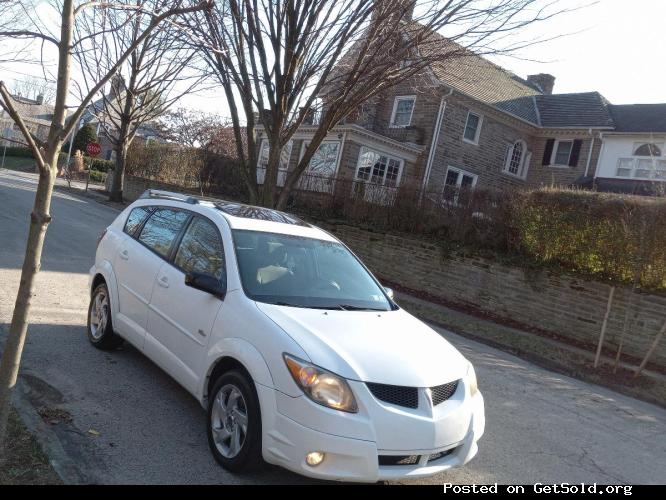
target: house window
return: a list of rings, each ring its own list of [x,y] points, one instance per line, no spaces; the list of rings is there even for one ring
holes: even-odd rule
[[[397,187],[400,181],[403,163],[400,159],[378,152],[366,147],[362,147],[360,151],[355,179],[390,187]]]
[[[449,166],[447,169],[443,194],[444,200],[449,202],[458,203],[461,191],[468,190],[472,188],[476,185],[478,177],[477,175],[458,168]]]
[[[305,175],[301,176],[299,183],[299,188],[311,191],[326,192],[333,192],[334,180],[337,170],[339,154],[341,147],[340,141],[323,141],[313,155],[310,161]],[[301,159],[310,143],[310,142],[304,142],[301,151]]]
[[[507,151],[504,168],[504,172],[524,179],[526,177],[530,159],[531,157],[531,153],[527,151],[527,147],[525,141],[520,140],[511,145],[508,146]]]
[[[478,178],[476,174],[471,173],[458,168],[449,166],[447,170],[445,184],[449,186],[461,188],[470,188],[475,186]]]
[[[573,149],[573,141],[556,141],[553,152],[553,156],[551,162],[552,165],[563,166],[568,166],[570,163],[571,153]]]
[[[666,179],[666,160],[661,159],[623,158],[619,158],[616,173],[617,177],[629,178],[662,180]]]
[[[269,159],[269,143],[267,139],[263,139],[261,143],[257,167],[257,180],[258,184],[263,184]],[[280,157],[279,169],[277,183],[278,186],[283,186],[285,181],[293,144],[293,141],[290,140],[282,149]]]
[[[660,145],[652,143],[639,143],[635,145],[634,156],[641,156],[656,157],[661,156],[661,150]]]
[[[466,142],[474,144],[478,144],[481,126],[483,120],[482,116],[471,112],[468,113],[468,114],[464,131],[463,140]]]
[[[410,125],[415,103],[416,96],[401,96],[395,98],[391,119],[390,123],[391,127],[406,127]]]

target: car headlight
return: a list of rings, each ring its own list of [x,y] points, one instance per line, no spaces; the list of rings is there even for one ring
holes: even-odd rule
[[[470,363],[467,374],[467,378],[469,385],[470,389],[470,393],[473,397],[478,391],[478,387],[476,374],[474,369],[471,363]]]
[[[345,379],[324,370],[316,366],[287,354],[283,354],[288,369],[296,383],[311,400],[324,406],[334,409],[352,413],[356,413],[358,409],[355,398],[351,389]]]

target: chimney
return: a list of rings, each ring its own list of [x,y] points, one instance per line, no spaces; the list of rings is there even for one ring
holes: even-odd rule
[[[41,105],[44,103],[44,95],[40,93],[36,98],[36,104]]]
[[[554,85],[555,81],[555,77],[552,75],[544,73],[534,75],[530,75],[527,77],[527,81],[532,84],[536,86],[540,89],[543,94],[549,95],[553,93]]]
[[[114,75],[111,79],[111,87],[109,96],[114,97],[119,97],[126,89],[124,79],[120,73]]]
[[[416,4],[416,0],[374,0],[372,15],[373,20],[380,16],[382,19],[386,19],[389,13],[388,8],[399,17],[403,21],[413,21],[413,15]]]

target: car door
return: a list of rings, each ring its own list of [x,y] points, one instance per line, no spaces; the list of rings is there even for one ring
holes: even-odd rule
[[[186,388],[194,393],[199,385],[202,364],[206,357],[206,352],[215,319],[222,304],[221,299],[208,293],[191,287],[185,284],[186,273],[196,272],[205,274],[214,278],[226,289],[226,266],[222,241],[219,231],[213,222],[203,216],[195,215],[190,222],[173,254],[172,263],[165,263],[159,270],[154,291],[150,303],[148,315],[148,332],[145,346],[146,354],[150,356]]]
[[[125,229],[128,236],[120,246],[114,264],[114,269],[118,283],[118,313],[115,326],[122,336],[140,349],[144,349],[148,307],[153,290],[156,276],[182,228],[189,217],[187,212],[166,208],[138,207],[130,213]],[[143,216],[143,220],[138,221]]]

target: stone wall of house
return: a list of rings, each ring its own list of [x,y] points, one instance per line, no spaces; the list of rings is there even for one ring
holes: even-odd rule
[[[448,167],[455,167],[479,176],[476,186],[482,188],[519,188],[527,185],[524,180],[503,172],[508,146],[521,139],[527,143],[528,151],[534,151],[535,140],[532,135],[536,129],[520,121],[494,111],[471,99],[455,94],[446,99],[446,106],[441,130],[435,155],[428,190],[440,192],[444,185]],[[483,117],[478,144],[471,144],[463,141],[463,134],[468,115],[470,111]],[[533,152],[529,168],[535,163],[536,156]]]
[[[565,337],[585,346],[594,352],[598,341],[611,287],[605,283],[543,272],[531,272],[478,258],[453,258],[443,254],[440,246],[413,238],[373,232],[349,226],[328,224],[323,226],[349,245],[379,278],[443,299],[447,302],[512,320],[521,324]],[[640,360],[644,357],[666,319],[666,295],[634,294],[626,287],[616,287],[604,344],[606,353],[614,355],[625,324],[625,315],[628,311],[629,327],[625,336],[623,352]],[[660,342],[650,361],[666,366],[666,342]]]
[[[527,182],[530,187],[557,185],[570,185],[577,179],[584,175],[592,143],[592,139],[587,131],[558,131],[545,134],[536,139],[531,167],[528,173]],[[579,139],[583,141],[576,167],[543,165],[544,150],[548,139],[572,140]],[[593,176],[597,165],[601,148],[601,141],[597,137],[594,142],[588,175]]]

